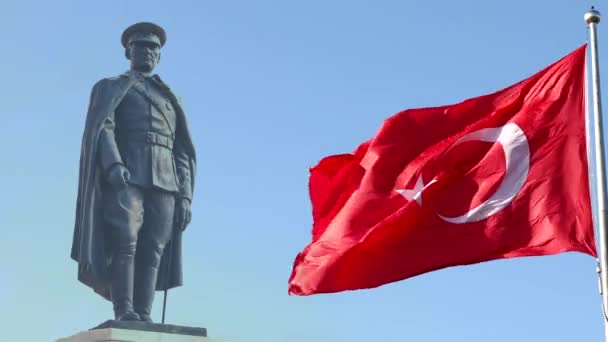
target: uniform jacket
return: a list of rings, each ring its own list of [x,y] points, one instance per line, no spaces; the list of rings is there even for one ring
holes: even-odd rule
[[[188,155],[183,145],[174,141],[175,135],[181,133],[176,131],[177,115],[169,96],[162,90],[162,86],[155,77],[137,77],[141,80],[130,88],[112,115],[108,116],[104,122],[104,128],[101,133],[99,147],[99,156],[104,175],[115,164],[123,164],[130,172],[129,182],[143,188],[156,188],[171,192],[178,192],[181,197],[191,198],[191,179]]]

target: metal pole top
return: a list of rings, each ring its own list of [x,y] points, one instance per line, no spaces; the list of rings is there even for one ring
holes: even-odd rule
[[[594,23],[596,24],[600,22],[601,16],[599,11],[595,10],[593,6],[592,6],[590,10],[585,13],[584,18],[585,22],[588,24]]]

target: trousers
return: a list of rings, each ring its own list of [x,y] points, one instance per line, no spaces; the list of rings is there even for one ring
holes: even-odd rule
[[[112,248],[111,281],[112,300],[116,319],[121,315],[133,312],[137,313],[142,321],[151,321],[150,314],[155,292],[158,270],[165,246],[171,240],[173,229],[175,206],[175,194],[159,189],[145,189],[129,183],[125,188],[118,190],[112,189],[104,194],[104,212]]]

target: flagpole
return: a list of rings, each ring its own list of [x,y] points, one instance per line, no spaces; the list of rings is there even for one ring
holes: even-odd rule
[[[599,255],[600,273],[600,292],[602,296],[602,312],[604,319],[605,340],[608,341],[608,248],[606,225],[608,218],[608,212],[606,206],[608,201],[606,194],[607,190],[604,144],[602,109],[601,103],[600,88],[597,31],[596,27],[600,20],[600,13],[592,6],[590,10],[584,14],[584,18],[589,27],[591,51],[592,88],[593,96],[594,134],[597,191],[598,197],[598,215],[599,247],[600,251]]]

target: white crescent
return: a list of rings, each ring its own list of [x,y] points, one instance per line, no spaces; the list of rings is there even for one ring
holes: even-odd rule
[[[450,217],[437,214],[441,219],[451,223],[458,224],[481,221],[495,214],[509,205],[521,190],[528,176],[530,161],[530,153],[528,141],[522,129],[516,123],[509,123],[504,126],[496,128],[487,128],[472,132],[459,139],[446,150],[446,153],[459,144],[469,141],[481,141],[493,143],[497,142],[501,144],[505,157],[505,175],[501,183],[494,194],[481,204],[462,215],[454,217]],[[409,200],[415,200],[421,205],[421,193],[424,188],[434,182],[435,180],[424,186],[421,175],[420,175],[414,190],[398,190],[401,194]]]

